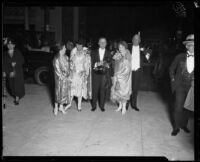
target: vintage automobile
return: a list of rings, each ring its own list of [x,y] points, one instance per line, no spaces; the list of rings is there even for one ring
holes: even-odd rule
[[[27,51],[23,53],[24,55],[25,60],[24,69],[25,77],[33,77],[36,83],[40,85],[47,85],[52,78],[51,79],[53,72],[53,59],[55,55],[55,53],[52,53],[40,51]]]

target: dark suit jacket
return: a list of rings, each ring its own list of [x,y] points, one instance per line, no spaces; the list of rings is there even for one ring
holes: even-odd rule
[[[96,50],[91,52],[91,60],[92,70],[95,71],[93,70],[95,63],[100,61],[99,53],[98,49]],[[111,55],[109,51],[107,50],[105,50],[105,52],[104,56],[103,61],[106,61],[110,66],[111,62]]]
[[[21,98],[22,97],[25,95],[24,80],[23,66],[24,62],[24,58],[20,51],[16,49],[15,51],[14,49],[14,53],[12,59],[9,55],[7,51],[3,54],[4,56],[3,65],[3,69],[5,73],[6,71],[7,76],[9,76],[10,72],[16,72],[16,77],[15,75],[14,79],[12,78],[8,78],[9,86],[11,90],[11,92],[16,93],[12,95],[15,95]],[[16,62],[16,65],[13,69],[12,65],[12,62]]]
[[[99,53],[98,49],[91,52],[91,60],[92,76],[93,80],[96,76],[97,77],[99,78],[96,80],[101,81],[100,79],[104,78],[105,84],[107,89],[108,88],[111,86],[111,55],[109,51],[107,50],[105,50],[105,52],[104,56],[103,61],[105,61],[109,64],[110,68],[108,69],[104,75],[97,73],[93,70],[95,65],[95,63],[100,61]]]
[[[171,81],[173,79],[175,80],[170,82],[172,83],[171,84],[172,92],[180,88],[187,88],[191,86],[191,82],[194,78],[194,70],[191,74],[187,72],[186,61],[187,53],[185,52],[176,56],[169,69],[169,73]]]

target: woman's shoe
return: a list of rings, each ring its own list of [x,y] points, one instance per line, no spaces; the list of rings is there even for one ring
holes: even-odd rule
[[[116,112],[120,112],[118,111],[122,110],[122,105],[120,103],[118,109],[116,109]]]
[[[71,104],[68,104],[64,109],[65,111],[71,107]]]
[[[63,109],[63,105],[60,105],[60,106],[58,110],[62,112],[64,114],[66,114],[65,110]]]
[[[123,109],[120,107],[114,111],[118,112]]]
[[[83,109],[79,106],[78,109],[79,112]]]
[[[126,112],[126,109],[122,109],[122,114],[123,116]]]
[[[176,136],[180,131],[179,127],[178,129],[173,129],[172,133],[171,134],[172,136]]]
[[[123,116],[126,112],[126,105],[123,104],[122,109],[122,114]]]
[[[15,99],[14,103],[15,105],[19,105],[19,101],[16,101]]]
[[[58,107],[55,107],[54,110],[54,115],[57,115],[58,111]]]

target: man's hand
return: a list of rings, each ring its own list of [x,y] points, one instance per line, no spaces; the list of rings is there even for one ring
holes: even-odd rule
[[[32,47],[28,44],[27,43],[26,47],[28,50],[32,50]]]
[[[150,55],[148,52],[145,56],[148,61],[149,61]]]
[[[6,77],[6,73],[4,71],[3,73],[3,77]]]
[[[99,62],[96,62],[96,67],[99,66]]]
[[[106,62],[105,61],[105,65],[104,63],[105,67],[110,68],[109,64]]]
[[[103,65],[103,61],[100,61],[98,64],[98,66],[102,66]]]
[[[9,74],[10,78],[14,78],[15,76],[15,72],[10,72],[10,76]]]
[[[170,80],[173,82],[176,80],[173,78]]]
[[[5,45],[9,42],[7,42],[8,38],[4,38],[3,40],[3,44]]]
[[[16,63],[17,62],[12,62],[12,67],[15,67]]]

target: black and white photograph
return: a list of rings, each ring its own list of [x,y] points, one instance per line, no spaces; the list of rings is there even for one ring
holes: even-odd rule
[[[2,157],[36,157],[40,156],[51,157],[138,157],[161,157],[171,161],[192,161],[197,160],[197,154],[196,145],[198,140],[195,135],[199,130],[195,125],[200,122],[196,117],[198,107],[195,108],[194,100],[195,38],[196,40],[195,25],[199,20],[195,14],[200,5],[199,1],[138,1],[133,2],[113,1],[112,3],[100,2],[74,4],[64,3],[44,3],[27,1],[23,3],[2,1],[2,145]]]

